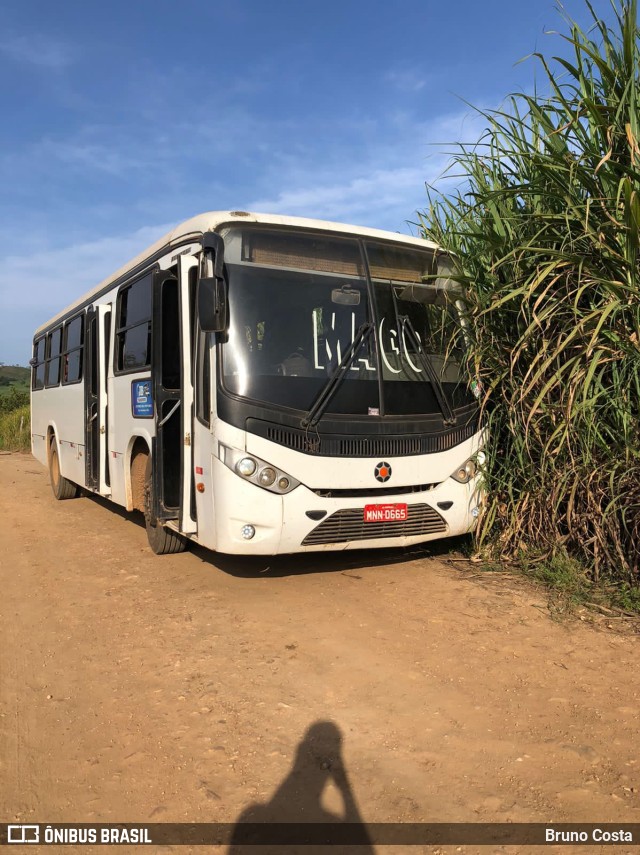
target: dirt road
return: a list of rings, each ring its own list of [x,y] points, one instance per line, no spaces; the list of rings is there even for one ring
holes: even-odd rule
[[[517,821],[640,822],[640,686],[638,680],[639,636],[573,622],[562,626],[550,619],[544,597],[521,582],[475,572],[464,562],[446,563],[448,552],[441,547],[417,557],[399,553],[356,553],[247,560],[213,555],[199,549],[180,556],[153,557],[139,519],[91,497],[56,503],[41,465],[26,455],[0,455],[1,599],[0,660],[0,818],[44,822],[233,822],[253,803],[271,804],[272,819],[323,818],[328,810],[372,822]],[[450,851],[487,851],[465,846]]]

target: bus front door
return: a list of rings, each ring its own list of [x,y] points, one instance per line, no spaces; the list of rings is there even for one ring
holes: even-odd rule
[[[85,482],[87,487],[105,496],[110,496],[107,424],[107,374],[111,313],[111,304],[89,308],[86,316],[85,337],[84,395],[85,403]]]
[[[198,270],[198,259],[192,255],[182,255],[179,261],[179,267],[182,351],[184,355],[182,381],[182,408],[183,463],[182,496],[180,522],[180,530],[191,535],[198,531],[195,496],[195,487],[193,455],[194,425],[194,344],[193,339],[195,304],[195,292]]]
[[[155,409],[155,434],[152,451],[153,491],[153,514],[158,521],[173,521],[182,533],[193,534],[198,530],[193,507],[193,474],[191,441],[193,412],[192,359],[192,293],[191,280],[195,281],[197,262],[193,256],[183,256],[172,269],[156,271],[154,278],[152,368]]]

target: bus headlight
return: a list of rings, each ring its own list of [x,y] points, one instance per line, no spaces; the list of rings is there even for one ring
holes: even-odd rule
[[[270,487],[274,482],[276,478],[276,471],[272,467],[266,466],[259,471],[258,477],[258,481],[260,485],[266,487]]]
[[[475,458],[470,458],[450,476],[456,481],[462,484],[466,484],[476,475],[478,468]]]
[[[244,457],[235,464],[235,470],[240,476],[249,477],[254,474],[257,468],[256,461],[252,458],[248,457]]]
[[[230,469],[245,480],[249,481],[257,486],[278,494],[289,493],[298,486],[300,482],[265,461],[222,443],[218,443],[218,455],[220,460]]]

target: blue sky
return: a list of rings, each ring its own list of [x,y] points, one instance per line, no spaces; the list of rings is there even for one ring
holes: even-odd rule
[[[536,63],[517,61],[537,49],[549,54],[563,50],[559,37],[544,35],[545,30],[565,29],[552,0],[419,1],[325,0],[321,3],[287,0],[183,1],[113,0],[103,4],[64,0],[59,3],[10,0],[4,7],[0,44],[0,100],[4,122],[0,123],[0,324],[0,362],[27,364],[35,328],[185,218],[207,210],[240,209],[317,217],[411,233],[416,211],[425,206],[424,182],[435,183],[447,164],[447,143],[476,140],[483,126],[468,104],[496,108],[509,92],[534,88]],[[565,11],[585,21],[583,0],[565,0]],[[607,13],[609,0],[595,0],[596,11]]]

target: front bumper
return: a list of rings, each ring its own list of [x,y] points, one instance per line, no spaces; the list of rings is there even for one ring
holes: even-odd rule
[[[475,478],[463,485],[450,478],[427,491],[412,493],[385,494],[380,498],[373,489],[368,496],[327,498],[302,485],[286,495],[274,494],[243,480],[217,459],[212,458],[213,473],[215,517],[215,543],[211,546],[219,552],[234,554],[283,554],[303,552],[406,546],[471,532],[475,525],[474,509],[480,506],[479,478]],[[401,503],[408,505],[408,519],[404,521],[364,523],[364,505],[376,503],[390,504]],[[255,527],[255,536],[249,540],[242,537],[242,528],[247,525]]]

